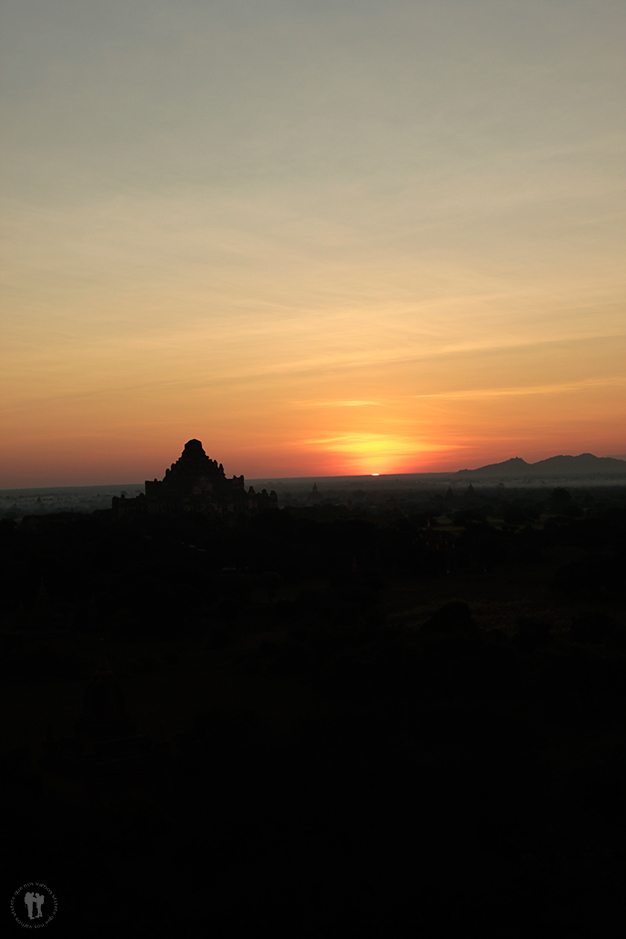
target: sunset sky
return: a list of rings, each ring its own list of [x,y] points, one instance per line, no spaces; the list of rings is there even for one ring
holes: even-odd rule
[[[625,171],[626,3],[618,0],[109,0],[0,0],[2,411],[0,487],[104,484],[160,477],[192,436],[231,474],[264,477],[444,471],[482,465],[519,455],[530,462],[560,453],[614,455],[626,453]]]

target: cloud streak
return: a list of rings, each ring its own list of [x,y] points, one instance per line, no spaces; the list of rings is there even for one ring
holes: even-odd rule
[[[469,389],[461,391],[453,391],[425,393],[410,396],[417,399],[455,399],[492,398],[512,396],[555,394],[564,394],[597,387],[617,387],[626,386],[626,377],[620,376],[590,379],[572,382],[539,385],[484,389]]]
[[[382,402],[371,400],[358,400],[341,400],[301,401],[293,402],[293,406],[300,407],[366,407],[371,406],[382,407],[386,406]]]
[[[370,433],[347,433],[323,438],[303,440],[296,445],[310,447],[310,446],[337,451],[364,454],[406,454],[453,449],[463,449],[462,445],[451,445],[447,443],[444,445],[421,441],[413,437]]]

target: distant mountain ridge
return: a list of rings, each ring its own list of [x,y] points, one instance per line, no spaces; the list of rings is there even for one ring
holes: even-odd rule
[[[586,477],[626,475],[626,460],[607,457],[598,457],[590,453],[585,453],[577,456],[559,455],[533,463],[528,463],[518,456],[500,463],[487,465],[473,470],[465,469],[457,472],[456,476],[485,477],[545,478],[552,477],[562,478],[569,477]]]

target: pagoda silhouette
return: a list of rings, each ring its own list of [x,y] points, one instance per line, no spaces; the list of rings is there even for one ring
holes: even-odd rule
[[[145,482],[145,493],[128,500],[124,494],[112,500],[113,518],[139,514],[157,514],[176,515],[186,512],[223,516],[235,513],[247,513],[278,506],[277,494],[273,491],[269,495],[265,489],[257,494],[251,486],[246,493],[243,475],[227,478],[222,464],[209,458],[203,448],[201,441],[194,439],[187,442],[179,459],[166,470],[164,478]]]

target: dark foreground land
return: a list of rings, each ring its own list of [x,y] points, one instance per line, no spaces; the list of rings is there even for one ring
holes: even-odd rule
[[[49,515],[1,522],[2,828],[4,927],[21,934],[8,909],[11,896],[23,883],[44,882],[58,898],[58,914],[44,929],[62,936],[171,935],[334,937],[609,935],[623,919],[623,884],[626,849],[626,488],[596,490],[495,492],[446,499],[429,495],[398,506],[284,508],[227,523],[202,517],[111,519],[108,513]],[[72,733],[102,644],[139,730],[161,744],[169,769],[153,787],[150,779],[107,797],[50,787],[49,752]]]

